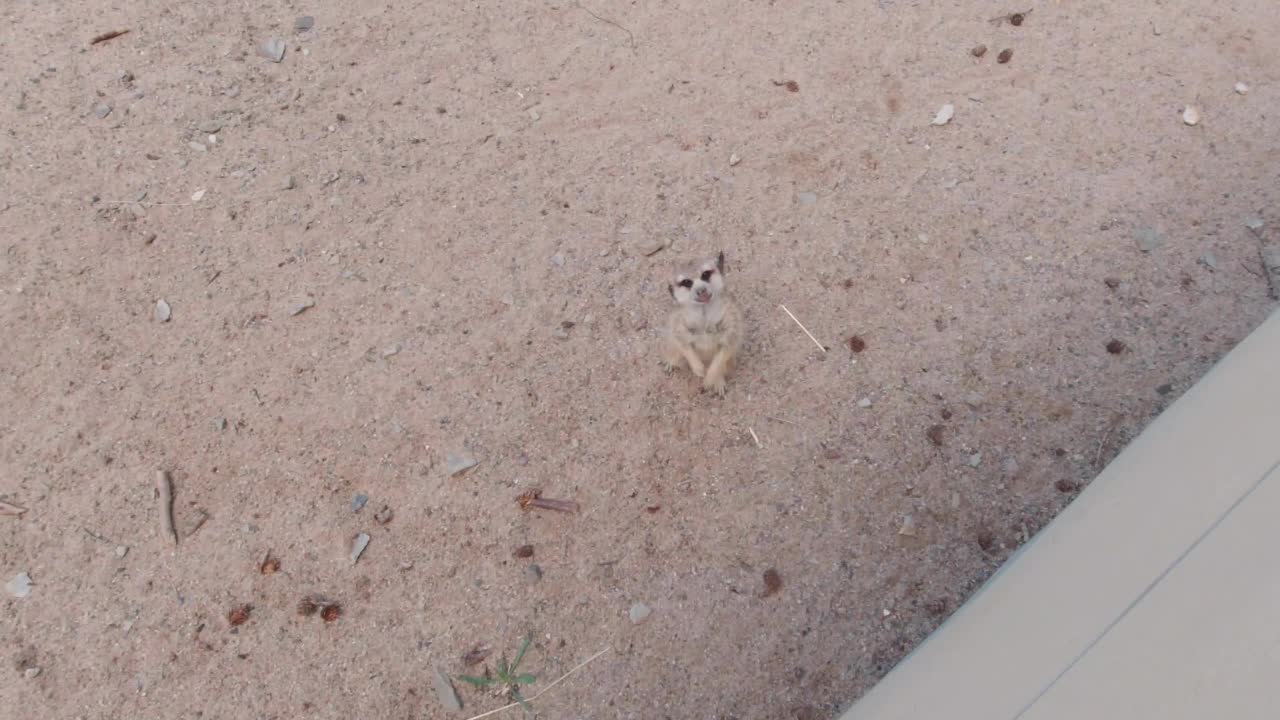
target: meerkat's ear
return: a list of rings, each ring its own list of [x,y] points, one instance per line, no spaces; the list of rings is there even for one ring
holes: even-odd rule
[[[720,251],[717,256],[716,260],[716,264],[717,268],[720,272],[724,272],[724,252]]]

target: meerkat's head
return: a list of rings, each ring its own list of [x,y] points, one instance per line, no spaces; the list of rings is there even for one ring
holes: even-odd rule
[[[724,291],[725,285],[723,272],[724,264],[724,255],[722,251],[715,257],[677,270],[669,288],[672,297],[681,305],[699,305],[711,303]]]

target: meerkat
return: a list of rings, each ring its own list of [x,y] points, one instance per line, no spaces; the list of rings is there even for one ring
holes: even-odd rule
[[[740,313],[725,290],[724,269],[724,255],[722,251],[714,258],[677,270],[669,287],[670,294],[679,306],[670,317],[663,358],[668,372],[683,365],[703,381],[703,389],[724,395],[727,376],[731,370],[742,341],[743,325]]]

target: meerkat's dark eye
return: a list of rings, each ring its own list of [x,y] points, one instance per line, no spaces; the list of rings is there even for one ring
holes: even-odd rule
[[[678,285],[685,288],[692,288],[693,281],[689,279],[684,279],[679,282]]]
[[[714,270],[704,270],[701,275],[701,280],[704,282],[709,282],[714,273]]]

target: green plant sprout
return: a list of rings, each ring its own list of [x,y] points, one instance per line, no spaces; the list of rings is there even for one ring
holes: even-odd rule
[[[525,712],[529,713],[529,707],[525,700],[520,692],[520,686],[533,684],[537,680],[532,674],[517,674],[517,668],[531,643],[532,638],[530,634],[524,638],[514,659],[509,666],[504,655],[499,658],[496,670],[496,677],[490,677],[487,670],[483,677],[460,675],[459,679],[478,688],[492,688],[496,695],[509,697],[517,702]]]

